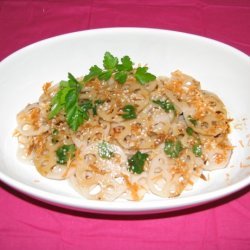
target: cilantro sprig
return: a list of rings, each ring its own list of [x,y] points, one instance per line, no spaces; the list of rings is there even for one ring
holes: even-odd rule
[[[105,52],[103,60],[103,69],[102,69],[96,65],[92,66],[89,70],[88,74],[84,76],[84,82],[87,82],[95,78],[97,78],[100,80],[109,80],[112,76],[113,75],[115,80],[121,84],[123,84],[126,82],[128,75],[134,74],[134,75],[134,76],[139,83],[143,85],[155,79],[156,77],[152,74],[148,72],[148,67],[139,67],[137,68],[135,73],[134,73],[133,64],[134,64],[131,60],[129,56],[125,56],[121,58],[120,63],[118,58],[114,56],[109,52]]]

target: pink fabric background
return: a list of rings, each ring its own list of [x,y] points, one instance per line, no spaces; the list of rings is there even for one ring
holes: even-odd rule
[[[47,249],[111,249],[167,249],[186,250],[193,249],[220,250],[229,249],[246,250],[250,249],[250,200],[249,187],[222,200],[198,207],[177,212],[146,216],[113,216],[89,214],[57,208],[37,201],[19,193],[0,183],[0,249]],[[144,0],[140,1],[130,0],[110,0],[34,1],[6,1],[0,0],[0,60],[22,47],[45,38],[65,33],[93,28],[121,26],[153,27],[187,32],[213,38],[231,45],[250,55],[250,0],[194,0],[190,1],[178,0]]]

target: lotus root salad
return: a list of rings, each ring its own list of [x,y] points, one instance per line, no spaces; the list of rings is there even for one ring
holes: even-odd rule
[[[135,66],[128,55],[118,59],[109,52],[105,52],[103,60],[103,67],[91,66],[87,75],[77,78],[68,72],[68,80],[62,80],[57,85],[50,82],[43,84],[43,91],[39,99],[36,103],[29,104],[17,114],[17,126],[15,133],[19,143],[19,153],[34,164],[38,172],[46,178],[61,180],[67,179],[77,191],[87,199],[113,201],[119,198],[136,201],[140,201],[148,194],[169,198],[179,196],[183,191],[191,189],[197,180],[204,177],[203,172],[215,170],[226,167],[230,159],[233,148],[228,138],[230,127],[226,109],[220,98],[215,94],[202,89],[200,83],[192,77],[177,70],[168,77],[157,77],[150,72],[147,66]]]

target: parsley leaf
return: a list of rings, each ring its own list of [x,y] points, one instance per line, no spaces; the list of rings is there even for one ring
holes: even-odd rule
[[[98,144],[98,153],[101,158],[106,159],[110,159],[114,154],[114,153],[113,149],[111,145],[104,141]]]
[[[83,107],[85,106],[79,106],[78,102],[80,90],[81,90],[82,86],[76,79],[73,75],[69,73],[68,76],[68,81],[61,81],[60,84],[59,90],[53,98],[52,97],[51,104],[51,109],[48,118],[51,119],[57,115],[60,111],[64,110],[66,114],[66,119],[67,123],[72,130],[76,131],[81,124],[86,120],[88,120],[89,116],[87,112],[89,108],[87,109]]]
[[[59,85],[59,91],[55,94],[51,100],[51,108],[49,113],[48,118],[51,119],[57,115],[64,107],[66,103],[66,97],[72,89],[76,89],[74,90],[78,91],[80,87],[80,84],[75,82],[75,78],[72,78],[72,74],[69,73],[68,76],[69,80],[67,81],[61,81]]]
[[[78,105],[74,105],[67,113],[66,116],[66,120],[68,124],[73,131],[77,131],[78,127],[85,121],[83,120],[88,120],[88,114],[82,112]]]
[[[130,58],[129,56],[123,56],[125,57],[121,58],[121,62],[123,63],[117,65],[117,67],[116,67],[118,71],[126,71],[128,72],[133,70],[133,63]]]
[[[134,173],[141,174],[144,170],[144,166],[145,162],[147,159],[149,155],[146,153],[142,153],[139,151],[137,151],[136,154],[133,155],[128,161],[129,166],[129,170]]]
[[[118,82],[122,84],[126,82],[128,75],[133,74],[133,64],[134,64],[131,60],[129,56],[125,55],[127,56],[122,57],[120,63],[118,58],[114,56],[109,52],[105,52],[103,60],[103,65],[104,69],[99,68],[97,65],[92,66],[89,70],[88,74],[84,76],[84,82],[87,82],[95,78],[99,78],[97,79],[102,80],[108,81],[114,74],[114,79]],[[135,74],[134,75],[137,80],[139,83],[144,84],[151,81],[155,79],[156,77],[147,71],[149,67],[138,67]]]
[[[70,83],[73,84],[77,85],[78,83],[77,79],[70,73],[68,73],[68,78]]]
[[[71,89],[70,89],[65,97],[65,109],[67,113],[77,102],[78,100],[78,95],[77,91],[73,88]]]
[[[118,71],[120,72],[115,73],[114,77],[116,81],[117,81],[122,84],[126,82],[128,74],[129,73],[122,71]]]
[[[117,65],[116,70],[117,68],[118,72],[116,72],[114,76],[115,80],[122,84],[126,82],[129,72],[133,70],[133,63],[130,58],[131,57],[125,56],[124,57],[120,59],[122,63]]]
[[[106,81],[110,79],[112,75],[112,71],[104,71],[97,77],[101,80],[105,80]]]
[[[166,140],[165,143],[164,152],[171,158],[177,158],[182,150],[183,150],[183,147],[180,141],[179,140],[175,141],[171,140]]]
[[[116,68],[116,67],[118,63],[118,58],[113,56],[110,52],[105,52],[104,58],[103,61],[103,65],[106,70],[111,70],[115,68]]]
[[[96,77],[97,77],[102,73],[102,69],[100,68],[96,65],[92,66],[89,70],[89,74],[84,76],[84,82],[87,82],[95,78]]]
[[[172,102],[171,103],[168,99],[164,101],[158,100],[153,100],[153,103],[157,104],[168,113],[168,112],[173,111],[175,111],[175,108]]]
[[[128,105],[124,106],[122,110],[123,110],[124,113],[121,115],[124,119],[128,120],[129,119],[135,119],[137,117],[136,114],[136,108],[132,105]]]
[[[68,73],[68,76],[69,80],[67,81],[61,81],[59,85],[59,90],[52,99],[51,102],[51,108],[48,118],[51,119],[57,115],[64,107],[66,102],[66,97],[71,90],[74,89],[78,91],[80,89],[80,85],[77,81],[73,76],[72,74]]]
[[[64,145],[57,149],[56,151],[57,159],[58,157],[57,163],[62,164],[66,164],[69,159],[74,157],[76,149],[75,145],[73,144],[69,144],[71,145]]]
[[[148,71],[148,67],[138,67],[136,71],[134,77],[135,75],[136,80],[141,84],[143,85],[147,83],[156,79],[156,78],[157,77],[152,74],[148,72],[146,71]]]
[[[57,115],[64,107],[65,102],[65,98],[67,94],[70,90],[70,88],[65,88],[60,90],[59,90],[53,98],[52,97],[51,104],[51,108],[50,112],[48,116],[49,119],[51,119]]]

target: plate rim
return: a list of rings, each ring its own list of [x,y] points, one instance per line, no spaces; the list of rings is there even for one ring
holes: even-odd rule
[[[5,174],[0,171],[0,180],[4,183],[18,191],[39,200],[61,207],[66,207],[77,210],[104,213],[136,213],[140,212],[145,213],[150,213],[154,212],[179,210],[187,207],[199,205],[213,201],[236,192],[246,187],[250,184],[250,177],[249,175],[240,181],[226,187],[221,188],[218,190],[207,192],[203,194],[192,195],[191,197],[165,198],[165,200],[148,201],[144,200],[139,202],[129,201],[114,201],[116,202],[86,200],[85,198],[79,199],[76,197],[67,197],[66,201],[62,202],[63,195],[53,193],[40,189],[36,187],[32,187]],[[248,55],[236,48],[232,46],[211,38],[189,33],[172,30],[154,28],[126,27],[110,27],[108,28],[101,28],[91,29],[67,33],[47,38],[28,45],[15,51],[3,59],[0,63],[0,72],[3,66],[17,56],[21,55],[34,47],[40,48],[39,47],[51,42],[57,42],[72,37],[77,37],[86,34],[90,35],[102,32],[130,32],[138,31],[142,33],[149,32],[159,32],[188,37],[209,42],[213,44],[222,46],[236,53],[243,58],[248,60],[250,66],[250,59]],[[146,209],[139,205],[143,203],[146,204]],[[5,164],[3,160],[1,158],[1,163]]]
[[[0,61],[0,66],[1,68],[1,64],[7,61],[12,59],[13,56],[17,56],[15,55],[21,53],[25,50],[33,47],[34,46],[40,46],[44,43],[50,42],[50,40],[58,40],[69,37],[74,36],[78,36],[82,34],[87,34],[88,32],[91,36],[91,33],[108,32],[117,31],[115,32],[136,31],[143,32],[147,31],[154,32],[159,32],[179,35],[183,36],[192,37],[196,39],[206,40],[211,42],[212,43],[220,45],[226,47],[231,50],[232,50],[237,53],[240,54],[250,61],[250,56],[248,55],[244,52],[237,48],[233,46],[215,39],[208,37],[196,34],[185,32],[174,30],[164,29],[160,28],[138,27],[109,27],[105,28],[96,28],[77,31],[66,33],[61,34],[42,39],[35,42],[27,45],[16,50],[12,53],[8,55]]]
[[[250,185],[250,176],[249,176],[238,182],[218,190],[207,192],[205,195],[201,193],[202,194],[193,195],[190,197],[182,197],[180,196],[176,198],[162,198],[159,200],[151,201],[147,200],[139,201],[104,201],[88,200],[83,197],[68,197],[63,203],[62,200],[63,195],[53,193],[34,187],[28,185],[14,179],[0,172],[0,181],[20,192],[34,198],[56,206],[69,208],[82,211],[86,211],[98,213],[123,213],[123,214],[143,212],[144,213],[155,213],[163,211],[173,211],[182,209],[193,206],[197,206],[203,204],[228,196]],[[141,203],[145,204],[146,208],[142,208]]]

